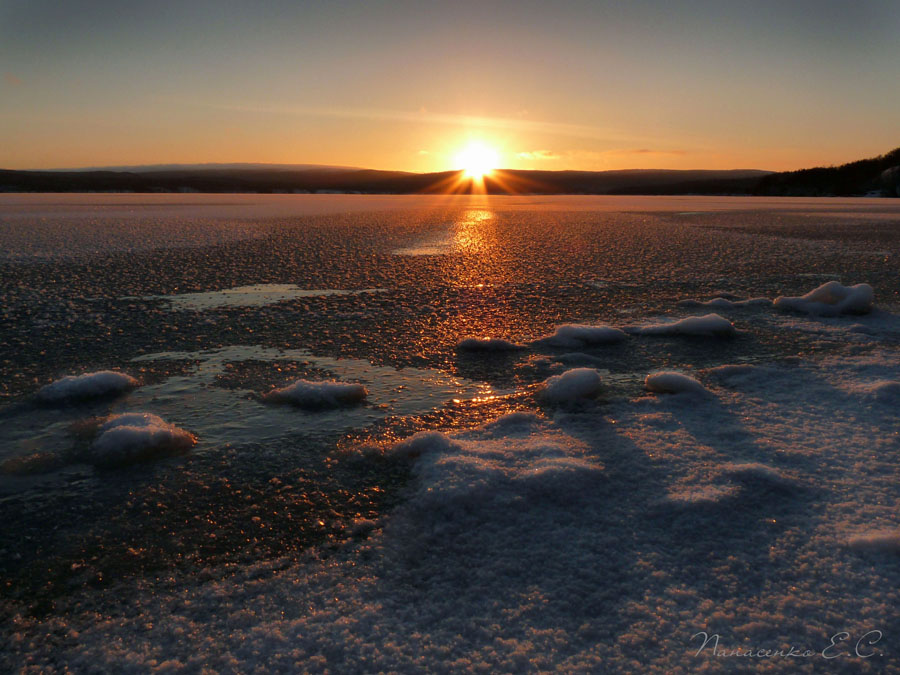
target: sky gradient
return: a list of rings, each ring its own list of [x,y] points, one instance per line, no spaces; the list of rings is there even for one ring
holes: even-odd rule
[[[772,1],[612,2],[414,2],[158,1],[150,2],[0,0],[0,168],[28,169],[138,164],[218,162],[314,163],[416,171],[452,170],[460,149],[473,140],[496,149],[501,167],[526,169],[717,168],[791,169],[840,163],[887,152],[900,144],[900,2]]]

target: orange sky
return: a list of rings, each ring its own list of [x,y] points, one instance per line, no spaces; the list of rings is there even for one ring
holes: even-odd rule
[[[459,149],[474,141],[495,149],[501,167],[545,169],[690,168],[757,168],[779,170],[838,163],[883,153],[900,144],[900,87],[896,87],[896,37],[900,32],[900,4],[893,2],[735,2],[698,0],[678,8],[662,1],[519,3],[295,3],[278,0],[262,3],[121,3],[107,0],[59,2],[0,2],[0,168],[42,168],[167,163],[230,162],[312,163],[423,171],[457,169]]]

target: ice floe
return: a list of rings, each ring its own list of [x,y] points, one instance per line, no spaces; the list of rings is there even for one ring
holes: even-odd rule
[[[805,313],[821,316],[835,316],[843,314],[865,314],[871,312],[873,305],[874,293],[873,289],[869,284],[863,283],[852,286],[845,286],[836,281],[830,281],[825,283],[803,296],[780,296],[774,302],[774,308]]]
[[[66,376],[45,386],[38,391],[36,396],[40,401],[52,403],[120,394],[135,388],[140,383],[135,378],[120,372],[105,370],[74,376]]]
[[[300,379],[285,387],[274,389],[263,396],[264,401],[276,403],[288,403],[301,408],[313,410],[335,408],[343,406],[357,404],[363,401],[369,395],[367,390],[362,384],[331,381],[312,381]]]

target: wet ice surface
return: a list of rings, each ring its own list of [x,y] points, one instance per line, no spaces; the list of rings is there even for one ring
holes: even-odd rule
[[[333,295],[354,295],[362,293],[382,292],[386,289],[366,289],[350,291],[335,289],[302,289],[293,284],[259,284],[208,292],[168,295],[152,295],[139,298],[127,298],[125,299],[159,300],[167,302],[171,309],[200,311],[224,307],[257,307],[302,297],[321,297]]]
[[[729,648],[825,647],[834,633],[884,630],[877,661],[843,657],[837,670],[897,671],[898,504],[898,264],[900,208],[886,200],[189,196],[89,196],[0,196],[2,294],[0,460],[3,628],[9,668],[151,669],[279,670],[416,671],[442,662],[452,669],[696,672],[717,662],[694,656],[696,631],[718,631]],[[199,436],[191,454],[110,470],[68,460],[84,438],[81,421],[123,412],[150,412]],[[876,310],[870,314],[818,318],[740,299],[803,295],[829,280],[873,286]],[[58,406],[39,405],[33,393],[59,376],[107,369],[132,374],[142,386],[117,398]],[[317,412],[263,404],[258,396],[301,379],[360,382],[370,391],[363,405]],[[640,327],[666,325],[712,312],[735,324],[733,337],[642,334]],[[574,368],[594,369],[603,380],[599,394],[544,398],[541,384]],[[542,341],[564,324],[612,326],[628,333],[615,341]],[[674,370],[699,381],[707,392],[645,392],[647,374]],[[457,350],[464,338],[498,338],[527,348],[515,350]],[[785,673],[831,666],[820,658],[794,662],[766,659],[765,666]],[[392,453],[392,443],[423,431],[412,452]]]

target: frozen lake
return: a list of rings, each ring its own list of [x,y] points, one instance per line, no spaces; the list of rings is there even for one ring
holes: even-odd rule
[[[810,650],[811,656],[753,658],[774,671],[900,672],[900,263],[900,204],[897,200],[691,197],[542,197],[301,195],[0,195],[0,550],[3,668],[246,672],[467,670],[691,673],[749,659],[715,656],[696,633],[718,634],[720,650]],[[142,430],[125,433],[112,464],[99,437],[117,415],[138,412],[162,418],[153,443],[174,428],[197,438],[190,451],[159,452]],[[39,390],[59,378],[108,369],[135,379],[115,395],[42,400]],[[363,385],[365,400],[339,403],[316,389],[314,405],[275,404],[271,392],[301,380]],[[813,301],[771,301],[829,284]],[[644,379],[656,371],[676,371],[684,377]]]

